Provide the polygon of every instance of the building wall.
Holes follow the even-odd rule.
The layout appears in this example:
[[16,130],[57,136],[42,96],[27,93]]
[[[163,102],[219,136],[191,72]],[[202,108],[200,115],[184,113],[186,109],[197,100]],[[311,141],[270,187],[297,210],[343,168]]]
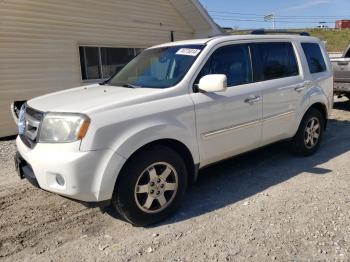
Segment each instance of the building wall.
[[78,45],[86,45],[110,47],[131,47],[144,48],[156,44],[170,41],[170,31],[174,30],[175,40],[188,39],[194,36],[193,27],[185,21],[173,4],[167,0],[106,0],[102,1],[94,0],[13,0],[0,2],[0,137],[15,134],[15,128],[10,112],[10,103],[15,100],[24,100],[53,91],[82,85]]

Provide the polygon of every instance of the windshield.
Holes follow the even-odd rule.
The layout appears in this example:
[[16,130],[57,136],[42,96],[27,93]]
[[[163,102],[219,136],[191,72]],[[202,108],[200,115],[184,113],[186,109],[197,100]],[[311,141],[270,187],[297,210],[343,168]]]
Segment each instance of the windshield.
[[153,88],[167,88],[176,85],[183,78],[198,56],[204,47],[204,45],[183,45],[179,46],[173,46],[149,49],[144,51],[127,64],[122,70],[105,83],[114,86],[138,87]]

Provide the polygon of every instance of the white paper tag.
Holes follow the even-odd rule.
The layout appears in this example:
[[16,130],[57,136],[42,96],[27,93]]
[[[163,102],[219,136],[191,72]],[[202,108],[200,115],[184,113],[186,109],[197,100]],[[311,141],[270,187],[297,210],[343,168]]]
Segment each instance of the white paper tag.
[[199,49],[183,48],[179,49],[176,53],[178,55],[196,56],[200,53],[201,50]]

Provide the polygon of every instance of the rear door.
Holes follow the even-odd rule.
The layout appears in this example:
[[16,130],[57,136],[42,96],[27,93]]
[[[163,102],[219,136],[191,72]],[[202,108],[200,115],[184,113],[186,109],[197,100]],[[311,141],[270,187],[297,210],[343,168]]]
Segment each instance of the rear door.
[[304,82],[304,78],[301,72],[299,58],[296,54],[296,47],[290,41],[282,41],[264,42],[255,43],[251,45],[252,49],[254,70],[256,81],[259,81],[263,99],[262,143],[267,144],[285,138],[290,137],[296,124],[296,116],[301,112],[297,112],[303,107],[299,106],[306,101],[303,100],[308,82]]

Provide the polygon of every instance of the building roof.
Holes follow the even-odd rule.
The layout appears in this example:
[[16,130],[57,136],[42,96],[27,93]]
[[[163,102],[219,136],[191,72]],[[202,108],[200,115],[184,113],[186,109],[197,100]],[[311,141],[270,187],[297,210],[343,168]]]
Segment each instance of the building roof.
[[209,37],[217,35],[220,35],[224,33],[220,27],[216,24],[205,9],[198,0],[169,0],[175,8],[184,19],[194,30],[194,37],[196,38],[205,37]]

